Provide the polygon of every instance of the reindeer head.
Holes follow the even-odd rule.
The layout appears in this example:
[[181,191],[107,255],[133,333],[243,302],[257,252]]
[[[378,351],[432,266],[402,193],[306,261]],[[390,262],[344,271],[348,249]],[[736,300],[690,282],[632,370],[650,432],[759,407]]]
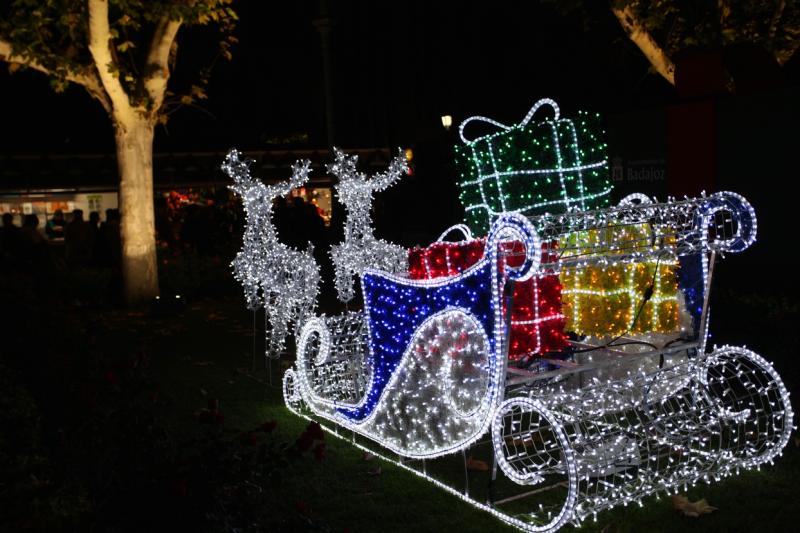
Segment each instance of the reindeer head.
[[241,152],[235,149],[231,149],[228,153],[224,161],[221,166],[222,170],[234,181],[234,185],[230,186],[231,190],[244,199],[247,195],[248,191],[257,184],[250,174],[250,166],[253,161],[242,156]]
[[274,186],[279,188],[283,192],[279,195],[283,196],[289,193],[293,189],[303,186],[309,180],[310,167],[311,163],[308,159],[296,161],[292,166],[292,175],[285,184],[278,184]]
[[348,156],[338,148],[334,148],[335,161],[327,166],[329,172],[338,178],[338,183],[334,186],[339,199],[345,206],[349,213],[359,213],[364,212],[368,213],[372,202],[373,193],[383,191],[396,182],[401,176],[407,172],[407,166],[405,157],[402,151],[391,161],[387,170],[369,177],[364,173],[358,172],[357,167],[358,155]]
[[292,167],[292,175],[288,180],[270,185],[266,185],[251,176],[250,169],[253,159],[244,158],[239,150],[231,149],[227,155],[222,165],[222,170],[232,178],[235,183],[230,188],[244,200],[246,206],[253,203],[260,203],[271,209],[272,202],[277,198],[288,194],[293,189],[303,186],[308,180],[311,162],[307,160],[298,160]]

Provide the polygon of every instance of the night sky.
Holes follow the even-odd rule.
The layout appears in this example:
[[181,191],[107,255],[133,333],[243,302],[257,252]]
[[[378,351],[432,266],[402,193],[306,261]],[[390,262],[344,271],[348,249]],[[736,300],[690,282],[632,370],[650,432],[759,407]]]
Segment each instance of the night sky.
[[[454,1],[378,2],[329,2],[328,11],[334,23],[331,39],[332,54],[335,144],[346,149],[414,147],[417,173],[375,200],[377,234],[405,245],[427,242],[462,217],[451,159],[457,124],[475,113],[509,124],[518,123],[535,101],[548,96],[561,104],[563,116],[573,116],[578,109],[601,112],[606,118],[611,161],[656,159],[656,165],[667,165],[667,182],[679,183],[677,194],[697,195],[702,190],[733,189],[750,198],[759,213],[760,242],[741,264],[743,269],[755,269],[780,249],[793,198],[779,192],[795,174],[796,125],[798,118],[798,57],[783,69],[787,84],[771,94],[725,95],[695,101],[709,103],[716,119],[693,119],[692,100],[680,99],[675,88],[653,72],[637,47],[629,41],[605,3],[593,4],[587,17],[560,13],[550,2],[462,2]],[[166,128],[159,127],[155,139],[155,152],[221,152],[233,147],[246,150],[326,147],[322,55],[319,34],[311,22],[321,14],[319,0],[292,2],[237,1],[236,8],[240,18],[232,62],[217,62],[202,109],[184,107],[173,114]],[[0,99],[3,103],[0,155],[114,153],[112,129],[103,109],[77,86],[55,95],[42,74],[22,71],[10,76],[0,68]],[[170,83],[173,90],[187,87],[215,53],[213,34],[204,28],[183,28],[179,34],[178,62]],[[665,184],[618,184],[615,197],[635,189],[664,198]],[[455,128],[447,134],[439,122],[442,114],[452,114]],[[408,217],[408,205],[414,205],[419,216]],[[671,109],[683,114],[677,123]],[[695,127],[698,120],[710,130]]]
[[[674,98],[672,88],[657,75],[648,74],[648,64],[624,35],[612,13],[602,6],[588,19],[557,13],[551,5],[534,2],[376,2],[366,1],[331,2],[328,10],[335,23],[332,38],[335,144],[347,147],[389,147],[410,145],[442,134],[440,115],[452,114],[456,125],[468,115],[483,114],[510,124],[519,120],[536,99],[554,97],[569,113],[579,108],[608,112],[663,104]],[[218,62],[202,110],[187,107],[173,114],[167,128],[160,128],[156,136],[156,152],[222,150],[235,146],[247,149],[265,148],[305,134],[309,140],[293,146],[325,147],[323,80],[320,38],[312,23],[321,8],[318,2],[251,2],[236,2],[240,19],[233,62]],[[57,96],[40,73],[26,72],[9,75],[4,68],[0,76],[0,91],[4,112],[0,141],[6,154],[113,152],[113,137],[104,111],[78,87]],[[178,65],[171,81],[174,87],[185,86],[213,52],[207,29],[183,29],[179,35]]]

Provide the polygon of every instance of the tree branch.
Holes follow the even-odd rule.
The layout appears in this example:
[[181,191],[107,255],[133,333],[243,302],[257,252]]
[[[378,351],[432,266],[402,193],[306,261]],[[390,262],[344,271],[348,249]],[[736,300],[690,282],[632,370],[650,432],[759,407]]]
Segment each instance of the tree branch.
[[[111,111],[111,104],[106,94],[96,73],[87,68],[82,72],[74,72],[68,71],[63,75],[63,79],[81,86],[94,98],[98,100],[105,110],[110,113]],[[4,61],[10,64],[16,64],[24,66],[40,72],[49,76],[57,77],[61,76],[61,73],[52,71],[31,58],[21,56],[13,54],[12,48],[10,43],[4,40],[0,39],[0,61]]]
[[144,86],[150,101],[151,111],[156,114],[163,103],[170,72],[170,53],[174,44],[177,33],[182,23],[181,19],[174,20],[165,15],[158,23],[150,45],[143,73]]
[[671,84],[675,86],[675,80],[674,75],[675,67],[672,61],[667,55],[662,47],[658,45],[650,34],[636,18],[633,14],[629,5],[622,9],[612,7],[611,9],[619,21],[630,40],[635,43],[658,73]]
[[778,1],[778,3],[771,19],[768,30],[767,39],[767,46],[771,45],[774,39],[777,32],[778,24],[784,12],[786,3],[785,0]]
[[89,18],[89,49],[101,82],[112,104],[114,112],[118,114],[127,114],[133,110],[127,93],[124,89],[117,75],[111,72],[112,68],[118,71],[112,56],[110,47],[112,42],[108,16],[108,5],[107,0],[88,0]]

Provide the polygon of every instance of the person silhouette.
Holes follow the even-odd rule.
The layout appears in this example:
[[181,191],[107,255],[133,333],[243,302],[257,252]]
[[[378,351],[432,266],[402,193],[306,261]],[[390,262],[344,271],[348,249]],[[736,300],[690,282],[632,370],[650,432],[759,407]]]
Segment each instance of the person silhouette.
[[106,209],[106,220],[101,224],[99,235],[100,243],[98,247],[100,251],[100,259],[99,263],[104,266],[110,266],[115,269],[121,265],[120,215],[119,209]]
[[99,249],[100,243],[99,233],[100,231],[100,214],[96,211],[92,211],[89,216],[88,226],[89,225],[91,255],[90,260],[93,265],[97,264],[100,253]]
[[48,238],[52,240],[60,240],[64,239],[65,233],[66,223],[62,209],[57,209],[54,213],[52,218],[46,222],[45,231]]
[[2,229],[0,229],[0,258],[4,265],[15,262],[19,257],[21,243],[20,228],[13,224],[13,213],[4,213],[2,216]]
[[28,263],[32,268],[37,269],[42,268],[46,261],[48,254],[47,243],[38,228],[40,222],[38,216],[34,214],[27,214],[23,220],[23,225],[20,231],[20,244],[21,258]]
[[92,242],[92,234],[90,226],[83,218],[83,211],[80,209],[75,209],[72,214],[72,219],[66,227],[65,232],[66,255],[68,263],[72,266],[80,268],[87,266],[91,258]]

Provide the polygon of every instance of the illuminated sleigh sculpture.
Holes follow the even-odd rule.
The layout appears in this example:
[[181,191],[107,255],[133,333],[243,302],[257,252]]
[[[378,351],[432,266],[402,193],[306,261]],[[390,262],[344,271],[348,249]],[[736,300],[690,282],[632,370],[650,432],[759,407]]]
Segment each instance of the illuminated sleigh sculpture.
[[[512,214],[500,215],[490,230],[483,259],[455,277],[416,281],[378,271],[363,272],[364,313],[314,318],[306,323],[299,338],[296,367],[287,371],[282,382],[287,406],[298,414],[322,417],[349,431],[354,444],[368,450],[362,435],[401,456],[396,463],[512,525],[527,531],[553,531],[568,523],[578,524],[606,508],[636,502],[651,494],[674,492],[700,481],[710,481],[773,460],[787,444],[794,419],[786,388],[770,363],[747,349],[727,346],[706,353],[708,298],[714,262],[720,252],[741,252],[755,240],[756,215],[744,198],[729,192],[708,197],[654,204],[625,201],[616,208],[527,218]],[[622,346],[590,339],[573,340],[575,352],[591,352],[592,358],[565,362],[546,371],[530,372],[506,362],[511,285],[528,277],[612,262],[623,263],[677,257],[683,270],[698,272],[687,305],[693,312],[691,331],[658,347],[634,340]],[[542,264],[541,245],[581,232],[600,231],[626,224],[645,224],[652,232],[647,241],[595,242],[594,249],[558,249],[558,260]],[[451,477],[436,477],[431,459],[462,451],[466,481],[460,489]],[[473,482],[466,467],[466,448],[472,455],[491,454],[490,480],[485,492]],[[526,254],[519,268],[504,267],[503,242],[514,239],[525,244]]]

